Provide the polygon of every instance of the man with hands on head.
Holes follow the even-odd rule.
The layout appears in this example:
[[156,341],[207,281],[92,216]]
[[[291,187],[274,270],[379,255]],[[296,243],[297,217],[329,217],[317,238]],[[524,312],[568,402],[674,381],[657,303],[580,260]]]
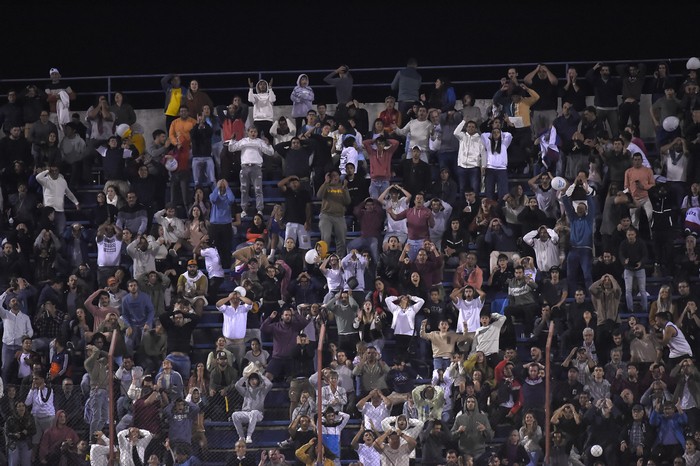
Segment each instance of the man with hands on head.
[[226,179],[222,179],[217,182],[216,187],[209,196],[211,204],[208,233],[212,245],[217,248],[221,261],[222,268],[226,269],[230,267],[232,242],[233,238],[231,206],[235,203],[235,197]]
[[398,429],[388,429],[374,441],[374,448],[382,454],[382,465],[405,466],[409,466],[409,454],[416,448],[417,444],[416,440],[405,432]]
[[245,355],[246,349],[245,337],[248,312],[252,309],[252,301],[248,298],[239,294],[235,289],[227,296],[216,302],[216,307],[224,316],[224,320],[222,332],[226,342],[226,347],[235,355],[236,363],[240,366]]

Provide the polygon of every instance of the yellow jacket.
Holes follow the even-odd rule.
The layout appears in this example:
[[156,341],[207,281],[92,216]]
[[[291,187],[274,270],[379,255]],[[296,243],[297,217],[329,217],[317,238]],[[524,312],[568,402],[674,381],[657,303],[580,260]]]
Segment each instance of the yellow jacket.
[[[312,466],[316,464],[316,455],[310,456],[309,451],[317,446],[311,441],[297,449],[295,453],[296,457],[303,463],[308,466]],[[328,457],[324,457],[324,466],[334,466],[334,461]]]

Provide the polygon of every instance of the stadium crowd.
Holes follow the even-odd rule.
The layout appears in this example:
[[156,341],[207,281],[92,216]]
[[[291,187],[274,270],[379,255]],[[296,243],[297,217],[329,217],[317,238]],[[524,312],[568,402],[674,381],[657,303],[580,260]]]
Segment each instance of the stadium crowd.
[[[317,463],[317,429],[321,429],[325,464],[374,466],[443,465],[534,466],[544,460],[545,424],[551,422],[550,465],[700,465],[700,376],[696,364],[700,343],[698,235],[700,231],[700,61],[691,58],[681,75],[672,75],[666,62],[647,73],[645,64],[569,69],[559,78],[542,63],[529,71],[511,68],[495,87],[491,106],[483,113],[471,92],[458,92],[445,76],[427,89],[415,59],[397,73],[380,114],[371,116],[356,94],[350,68],[343,64],[322,79],[335,90],[335,102],[317,102],[308,74],[300,74],[290,95],[291,111],[276,118],[274,82],[249,80],[249,94],[232,96],[230,103],[214,103],[197,79],[168,74],[160,81],[165,98],[163,127],[146,136],[124,92],[96,99],[82,118],[73,107],[78,92],[52,67],[49,81],[7,91],[7,101],[0,106],[1,254],[2,377],[0,383],[3,457],[11,465],[106,465],[110,449],[108,408],[114,407],[117,455],[122,465],[198,465],[275,466]],[[654,138],[639,137],[641,94],[650,94]],[[228,425],[233,450],[216,457],[210,427]],[[283,407],[265,403],[275,386],[288,390]],[[271,449],[266,434],[271,427],[289,434]],[[319,373],[316,349],[322,324],[327,330]],[[215,341],[196,346],[198,332],[213,328]],[[264,424],[281,407],[287,427]],[[546,373],[546,341],[551,336],[551,369]],[[116,371],[108,371],[109,348],[114,350]],[[343,429],[357,429],[348,449]],[[319,397],[323,422],[316,424]]]

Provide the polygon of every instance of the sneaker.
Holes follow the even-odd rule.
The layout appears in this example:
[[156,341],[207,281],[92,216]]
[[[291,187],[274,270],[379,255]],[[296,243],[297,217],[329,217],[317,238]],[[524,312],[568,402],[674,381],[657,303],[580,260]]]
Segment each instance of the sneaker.
[[251,444],[253,443],[252,436],[248,435],[245,440],[246,445],[247,444]]
[[288,438],[287,440],[282,441],[277,444],[279,448],[288,448],[292,446],[292,440],[291,442]]
[[264,217],[264,213],[260,210],[258,210],[257,214],[263,217]]
[[241,219],[245,218],[247,214],[245,209],[244,208],[240,214]]

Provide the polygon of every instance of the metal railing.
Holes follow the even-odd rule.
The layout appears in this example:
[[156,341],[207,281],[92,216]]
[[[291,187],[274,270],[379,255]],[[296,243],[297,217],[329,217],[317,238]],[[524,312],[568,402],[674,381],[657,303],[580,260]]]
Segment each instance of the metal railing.
[[[183,85],[191,79],[200,80],[200,90],[208,93],[215,103],[222,104],[230,102],[232,95],[248,93],[247,78],[272,79],[278,97],[278,104],[289,103],[284,91],[291,91],[295,86],[297,76],[302,73],[309,75],[311,86],[316,94],[316,102],[335,103],[334,88],[322,80],[332,69],[291,70],[201,72],[181,73]],[[164,75],[150,74],[132,74],[128,75],[86,76],[65,76],[62,80],[69,82],[78,95],[79,104],[89,106],[97,95],[105,95],[111,103],[115,91],[127,94],[134,108],[159,108],[163,102],[160,80]],[[491,98],[498,87],[497,83],[509,68],[513,67],[519,70],[521,79],[539,64],[532,62],[510,63],[443,65],[418,66],[423,79],[422,88],[429,89],[437,78],[447,76],[459,94],[468,91],[474,92],[476,98]],[[361,102],[382,101],[385,96],[391,93],[390,84],[400,67],[388,67],[353,68],[349,71],[353,76],[355,97]],[[668,64],[674,78],[684,77],[686,58],[659,58],[639,60],[615,60],[605,62],[611,65],[634,62],[647,63],[647,76],[651,76],[657,63],[663,62]],[[596,63],[589,61],[559,61],[546,64],[562,83],[569,67],[574,66],[578,69],[580,78]],[[48,79],[34,77],[1,79],[0,86],[4,92],[16,85],[35,84],[40,87]]]

